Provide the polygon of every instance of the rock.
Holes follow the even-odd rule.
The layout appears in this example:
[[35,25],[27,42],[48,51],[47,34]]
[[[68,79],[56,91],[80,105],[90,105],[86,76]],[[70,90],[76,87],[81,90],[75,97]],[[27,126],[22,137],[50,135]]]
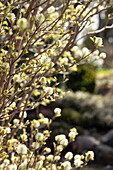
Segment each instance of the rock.
[[85,136],[78,136],[75,141],[75,142],[72,143],[72,148],[73,152],[78,153],[83,153],[88,151],[89,150],[94,150],[95,146],[99,145],[100,143],[100,141],[95,139],[94,137],[83,135]]
[[112,129],[105,135],[104,136],[102,139],[102,143],[106,144],[112,147],[113,147],[113,129]]
[[99,164],[107,165],[110,164],[108,165],[113,165],[113,148],[104,144],[99,144],[101,145],[97,145],[94,150],[95,156],[95,162]]

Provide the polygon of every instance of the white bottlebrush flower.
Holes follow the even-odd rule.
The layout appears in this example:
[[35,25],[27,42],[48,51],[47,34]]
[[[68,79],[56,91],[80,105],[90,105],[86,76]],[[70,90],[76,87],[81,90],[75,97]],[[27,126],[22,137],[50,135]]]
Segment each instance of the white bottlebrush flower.
[[51,149],[47,147],[45,149],[44,147],[44,152],[47,154],[51,152]]
[[16,139],[11,139],[9,140],[8,141],[9,145],[14,145],[12,146],[16,147],[18,143],[18,140]]
[[63,146],[62,145],[58,145],[56,149],[58,152],[62,152],[63,148]]
[[75,159],[74,162],[75,167],[77,168],[81,167],[81,166],[83,162],[82,163],[81,159]]
[[89,52],[88,48],[84,47],[82,50],[82,55],[85,56],[89,54]]
[[9,69],[10,68],[9,63],[6,62],[2,64],[3,68],[5,69]]
[[17,22],[17,27],[21,29],[25,29],[28,28],[28,22],[26,18],[20,18]]
[[61,164],[61,168],[62,166],[64,170],[70,170],[71,168],[71,163],[69,161],[65,161],[65,162]]
[[69,132],[69,135],[70,139],[75,139],[76,135],[76,133],[74,132]]
[[43,124],[47,125],[49,123],[49,119],[47,118],[43,118],[39,120],[41,124]]
[[4,163],[5,167],[6,166],[10,164],[10,161],[7,159],[5,159],[3,163]]
[[38,169],[42,169],[43,164],[43,160],[41,160],[37,162],[36,165],[35,169],[40,170]]
[[3,162],[0,166],[0,170],[4,169],[4,165],[5,166]]
[[14,119],[13,122],[15,126],[19,126],[19,119]]
[[33,142],[32,145],[32,146],[34,149],[38,149],[40,146],[41,145],[37,142]]
[[36,140],[39,141],[43,141],[44,137],[43,133],[37,133],[35,137]]
[[99,57],[103,59],[107,58],[106,57],[106,53],[102,52],[103,53],[100,53]]
[[54,112],[56,116],[60,116],[61,114],[61,109],[60,108],[56,108],[55,107]]
[[55,136],[55,141],[59,142],[57,143],[61,142],[61,141],[66,139],[66,136],[63,134]]
[[63,30],[65,31],[69,26],[69,21],[68,21],[64,23]]
[[40,61],[42,65],[46,65],[50,63],[51,59],[47,56],[46,55],[42,55],[40,59]]
[[93,56],[95,57],[92,59],[97,60],[99,59],[99,56]]
[[81,167],[81,166],[83,162],[81,160],[81,156],[78,154],[74,156],[74,164],[76,168]]
[[71,152],[67,152],[65,156],[66,160],[71,160],[73,157],[73,153]]
[[13,81],[16,82],[20,82],[20,75],[16,74],[15,74],[13,78]]
[[78,46],[75,46],[70,50],[75,53],[79,50]]
[[52,95],[53,93],[53,88],[51,87],[46,87],[46,89],[44,90],[47,95]]
[[86,159],[85,157],[86,161],[89,160],[94,160],[94,152],[92,151],[88,151],[86,154]]
[[50,6],[52,7],[49,7],[47,11],[50,13],[53,13],[55,11],[55,7],[54,6]]
[[75,57],[82,57],[82,55],[83,55],[81,50],[78,50],[77,52],[76,50]]
[[7,18],[13,22],[14,20],[15,22],[16,17],[14,13],[8,13],[7,16]]
[[60,156],[58,156],[60,155],[56,156],[53,158],[57,161],[61,160],[60,159]]
[[51,170],[57,170],[57,168],[55,164],[52,164]]
[[66,139],[63,140],[59,143],[63,146],[67,146],[68,144],[68,140]]
[[25,141],[27,141],[27,135],[26,134],[22,134],[20,135],[22,140]]
[[16,152],[19,154],[27,154],[27,148],[25,144],[19,144],[17,147]]
[[98,56],[99,54],[99,50],[96,50],[93,52],[94,56]]
[[69,59],[65,57],[61,60],[61,64],[67,64],[69,60],[67,60]]
[[9,164],[8,170],[17,170],[17,165],[15,164],[11,164],[10,166]]
[[49,161],[53,161],[53,157],[54,158],[52,154],[49,155],[45,158]]
[[39,121],[34,119],[32,122],[32,126],[36,128],[38,128],[40,125]]
[[95,37],[95,42],[96,46],[101,47],[103,43],[103,41],[101,37]]
[[45,18],[45,16],[41,13],[37,12],[39,13],[37,13],[35,19],[36,17],[36,22],[37,20],[40,24],[44,22]]
[[11,128],[10,127],[6,127],[5,129],[7,134],[11,133]]
[[41,155],[39,159],[44,161],[45,160],[45,156],[43,155]]

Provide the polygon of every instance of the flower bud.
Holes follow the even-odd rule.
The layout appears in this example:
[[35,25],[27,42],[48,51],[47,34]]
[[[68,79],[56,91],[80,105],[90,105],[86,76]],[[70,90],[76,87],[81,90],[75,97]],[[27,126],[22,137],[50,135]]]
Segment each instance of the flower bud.
[[47,147],[45,149],[44,147],[44,152],[46,152],[46,154],[50,153],[51,151],[51,149]]
[[55,108],[54,111],[56,117],[62,116],[61,115],[61,109],[59,108]]
[[62,44],[61,40],[58,40],[56,43],[56,44],[59,48]]
[[101,37],[95,37],[95,42],[96,46],[101,47],[103,43],[103,41]]
[[50,49],[47,50],[47,54],[48,56],[52,55],[53,51]]
[[46,77],[41,77],[40,80],[41,85],[46,85],[47,82]]

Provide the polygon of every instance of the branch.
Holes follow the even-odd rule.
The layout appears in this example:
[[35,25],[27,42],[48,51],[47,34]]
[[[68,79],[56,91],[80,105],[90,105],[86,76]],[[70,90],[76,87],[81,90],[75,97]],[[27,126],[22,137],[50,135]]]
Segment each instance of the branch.
[[113,28],[113,24],[109,26],[106,26],[98,30],[91,32],[88,33],[84,35],[78,39],[76,40],[78,41],[82,39],[87,36],[94,35],[92,34],[97,34],[107,29],[112,29]]

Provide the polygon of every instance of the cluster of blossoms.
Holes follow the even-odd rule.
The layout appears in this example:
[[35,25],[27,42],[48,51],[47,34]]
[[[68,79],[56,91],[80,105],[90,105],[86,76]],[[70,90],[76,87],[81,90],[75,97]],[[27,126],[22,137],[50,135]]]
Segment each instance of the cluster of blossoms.
[[[0,169],[3,170],[28,170],[26,169],[33,170],[38,169],[43,170],[50,169],[55,170],[62,169],[67,170],[71,170],[72,168],[72,164],[71,162],[74,157],[74,164],[76,168],[85,166],[89,160],[93,160],[94,158],[94,154],[92,151],[88,151],[85,156],[81,155],[77,155],[73,156],[73,152],[67,152],[64,157],[66,159],[62,162],[61,152],[62,154],[63,149],[67,147],[69,143],[75,140],[75,138],[78,134],[76,128],[72,128],[69,133],[67,137],[63,134],[62,134],[55,136],[55,142],[53,143],[54,147],[54,151],[50,151],[52,150],[46,146],[46,141],[50,136],[50,132],[49,130],[43,130],[46,126],[48,128],[52,122],[52,121],[40,114],[40,118],[37,120],[34,119],[30,122],[26,121],[20,128],[22,132],[22,134],[20,133],[18,137],[16,134],[12,136],[12,138],[7,140],[8,135],[11,135],[18,125],[19,124],[18,119],[14,119],[14,125],[9,124],[11,125],[9,127],[3,128],[1,125],[0,130],[0,151],[2,151],[2,154],[0,158]],[[59,117],[61,114],[61,109],[59,108],[55,108],[54,111],[55,114],[54,118]],[[27,132],[30,125],[30,129],[31,133]],[[5,140],[6,142],[4,146],[4,144]],[[7,152],[6,150],[7,147]]]
[[[94,43],[94,51],[90,51],[86,48],[81,49],[75,45],[77,41],[78,36],[86,27],[94,22],[90,19],[94,16],[105,10],[110,9],[106,1],[94,0],[95,1],[88,0],[83,4],[75,5],[78,4],[78,0],[65,0],[65,3],[57,0],[39,0],[41,1],[29,0],[12,0],[8,1],[1,0],[0,5],[0,79],[0,123],[0,149],[0,169],[7,170],[37,169],[41,170],[50,169],[56,170],[57,169],[71,169],[72,166],[70,161],[74,155],[70,152],[65,155],[65,162],[60,163],[61,155],[62,150],[71,142],[75,140],[77,133],[76,129],[71,129],[68,136],[62,135],[55,136],[54,149],[55,154],[52,154],[51,149],[46,147],[46,141],[50,135],[49,127],[52,121],[40,114],[38,120],[33,120],[31,121],[27,120],[27,111],[35,108],[40,105],[45,105],[62,97],[66,94],[58,87],[58,84],[67,81],[66,75],[68,71],[77,71],[77,67],[82,61],[87,62],[86,58],[90,58],[91,53],[95,59],[107,57],[105,53],[99,53],[98,48],[102,46],[102,39],[98,37],[91,38]],[[93,152],[89,152],[84,156],[74,157],[74,164],[76,168],[84,165],[91,159],[93,159]],[[53,118],[61,116],[61,109],[57,107],[54,111],[55,115]],[[57,75],[60,74],[62,78],[59,83]],[[48,130],[44,130],[46,126]]]
[[92,38],[91,36],[90,39],[94,42],[95,48],[93,52],[92,51],[85,47],[84,46],[81,50],[78,46],[73,46],[73,48],[71,50],[74,54],[75,59],[79,58],[80,59],[84,58],[85,59],[89,62],[93,62],[92,65],[94,62],[95,61],[101,59],[105,59],[106,57],[106,53],[102,52],[100,53],[98,49],[98,48],[103,46],[103,42],[102,38],[98,37],[93,36],[95,37]]

